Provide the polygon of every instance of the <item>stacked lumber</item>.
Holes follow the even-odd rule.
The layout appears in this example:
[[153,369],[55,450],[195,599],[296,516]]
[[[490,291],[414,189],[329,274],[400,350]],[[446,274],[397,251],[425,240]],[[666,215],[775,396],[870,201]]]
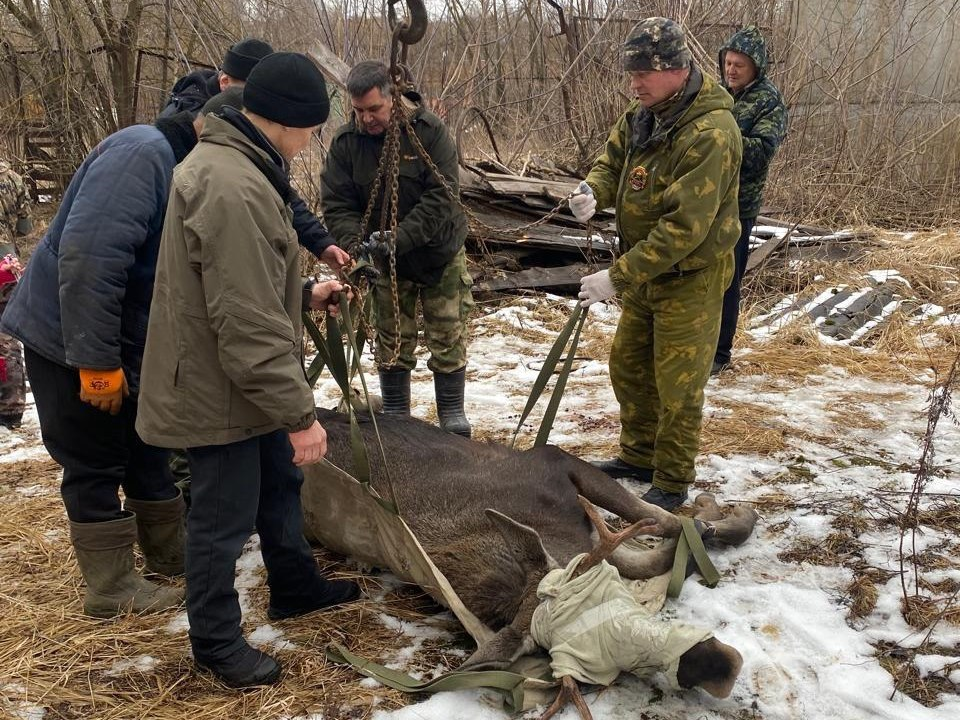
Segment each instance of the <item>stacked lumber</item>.
[[[565,206],[548,221],[533,227],[521,227],[542,219],[576,188],[580,178],[564,174],[554,166],[547,168],[525,165],[526,175],[517,175],[498,162],[487,160],[462,164],[460,170],[460,197],[479,223],[471,223],[470,240],[481,250],[485,261],[476,273],[475,286],[480,291],[498,291],[526,288],[556,288],[558,292],[578,284],[583,275],[609,265],[616,252],[616,227],[613,211],[599,210],[590,223],[590,230],[575,218]],[[815,246],[863,238],[852,232],[838,232],[761,215],[752,233],[751,252],[747,272],[760,268],[776,252],[782,253],[788,244],[795,247]]]

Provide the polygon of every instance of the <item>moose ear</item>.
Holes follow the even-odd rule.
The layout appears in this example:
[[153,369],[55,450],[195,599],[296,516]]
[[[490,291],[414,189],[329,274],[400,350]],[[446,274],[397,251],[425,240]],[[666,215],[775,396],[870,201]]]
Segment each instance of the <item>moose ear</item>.
[[509,550],[528,577],[533,574],[544,575],[550,570],[559,566],[545,549],[541,539],[536,530],[526,525],[519,523],[508,516],[496,510],[488,508],[485,513],[503,538]]

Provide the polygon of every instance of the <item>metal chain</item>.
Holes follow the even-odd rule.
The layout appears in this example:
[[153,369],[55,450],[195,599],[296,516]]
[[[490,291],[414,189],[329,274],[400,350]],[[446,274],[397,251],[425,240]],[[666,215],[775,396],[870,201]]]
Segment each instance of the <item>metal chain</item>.
[[396,248],[398,217],[398,196],[400,152],[400,129],[399,120],[403,115],[401,88],[401,71],[397,69],[393,85],[393,104],[391,110],[391,119],[389,132],[392,138],[390,164],[389,171],[390,189],[390,237],[389,271],[391,298],[395,323],[395,338],[389,362],[384,364],[388,367],[394,367],[400,354],[401,342],[400,313],[396,264]]
[[571,191],[543,216],[535,221],[511,228],[499,228],[488,225],[481,221],[471,209],[460,199],[459,195],[450,185],[447,179],[442,173],[424,147],[416,134],[408,117],[404,115],[402,116],[408,137],[420,156],[430,169],[435,177],[441,184],[450,198],[464,213],[476,228],[499,233],[518,234],[548,222],[559,213],[562,208],[569,203],[576,190]]
[[[361,220],[361,238],[366,236],[372,214],[382,186],[384,190],[384,203],[381,208],[380,229],[390,231],[389,275],[391,298],[395,323],[395,340],[388,359],[384,359],[379,342],[377,346],[377,363],[391,368],[399,357],[401,344],[399,299],[396,269],[396,253],[399,170],[401,140],[400,135],[401,124],[406,130],[408,139],[453,203],[461,210],[475,229],[496,233],[519,234],[549,222],[567,205],[576,191],[571,191],[541,218],[515,227],[499,228],[484,223],[463,201],[424,147],[403,107],[403,89],[406,83],[401,68],[393,57],[390,70],[393,82],[393,101],[390,120],[381,156],[380,167],[374,181],[365,211]],[[592,240],[593,232],[592,223],[587,223],[587,257],[589,264],[594,265]],[[485,243],[481,241],[485,254],[489,256]],[[371,332],[369,336],[374,337],[375,333]]]

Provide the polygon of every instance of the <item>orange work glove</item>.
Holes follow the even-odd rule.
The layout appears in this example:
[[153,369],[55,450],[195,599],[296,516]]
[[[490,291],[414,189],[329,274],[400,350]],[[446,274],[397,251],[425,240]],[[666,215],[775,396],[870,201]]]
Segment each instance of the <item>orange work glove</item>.
[[129,395],[128,385],[122,368],[111,370],[97,370],[80,368],[79,372],[80,378],[80,396],[81,400],[102,411],[115,415],[119,413],[123,398]]

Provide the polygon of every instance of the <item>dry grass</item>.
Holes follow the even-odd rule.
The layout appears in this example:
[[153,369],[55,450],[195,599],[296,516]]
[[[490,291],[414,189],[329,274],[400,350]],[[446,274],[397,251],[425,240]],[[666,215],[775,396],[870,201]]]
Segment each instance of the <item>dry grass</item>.
[[764,455],[772,455],[785,449],[786,428],[774,409],[757,404],[723,398],[710,401],[724,412],[707,415],[704,419],[701,434],[701,452],[717,454],[724,456],[737,453]]
[[926,646],[908,650],[890,643],[879,643],[877,647],[877,655],[881,666],[892,676],[896,689],[927,707],[935,707],[941,704],[941,693],[956,694],[959,687],[941,674],[931,674],[922,678],[914,660],[919,653],[952,656],[957,656],[957,650],[953,648]]
[[933,599],[926,596],[912,595],[901,599],[900,608],[904,620],[913,627],[920,629],[928,628],[941,614],[941,610]]
[[784,562],[806,563],[829,566],[846,564],[853,558],[859,557],[864,547],[863,543],[853,536],[846,532],[831,532],[825,539],[817,540],[802,538],[790,548],[777,556]]
[[[285,668],[283,682],[271,688],[242,692],[228,691],[208,676],[195,673],[184,627],[168,628],[178,613],[123,617],[107,622],[82,616],[82,590],[60,502],[56,498],[58,467],[47,460],[2,465],[4,480],[0,493],[5,512],[0,520],[0,572],[5,579],[0,594],[0,670],[6,703],[0,699],[0,717],[15,710],[17,703],[43,708],[48,718],[95,718],[105,720],[137,718],[184,718],[206,719],[284,717],[313,714],[346,720],[369,718],[376,709],[397,708],[409,702],[409,696],[381,687],[375,689],[361,684],[355,671],[328,663],[322,651],[329,642],[339,642],[365,658],[388,662],[397,650],[410,644],[377,618],[382,612],[403,620],[436,622],[437,606],[416,588],[401,587],[378,599],[275,625],[295,647],[275,652]],[[438,666],[453,667],[463,661],[457,647],[468,647],[469,639],[454,621],[448,625],[455,642],[424,643],[411,664],[426,672]],[[376,575],[360,574],[324,552],[317,557],[328,574],[358,580],[368,596],[384,595]],[[263,584],[251,591],[251,612],[246,623],[247,632],[266,623],[267,592]],[[19,485],[42,483],[47,492],[31,497],[19,496],[13,478]]]
[[[960,328],[955,324],[918,323],[899,312],[861,341],[866,349],[824,342],[808,321],[801,319],[788,324],[771,338],[757,341],[742,333],[737,338],[738,347],[750,347],[751,353],[738,361],[748,371],[796,381],[829,365],[842,368],[852,373],[885,381],[912,380],[920,373],[931,370],[942,375],[960,348]],[[810,297],[837,286],[865,287],[865,273],[877,270],[895,270],[910,283],[902,293],[913,298],[915,307],[926,302],[940,306],[948,313],[960,313],[960,232],[952,230],[912,234],[906,238],[902,235],[872,230],[879,238],[860,259],[849,263],[811,261],[778,276],[774,273],[753,283],[753,290],[745,298],[745,305],[756,314],[771,306],[783,294],[801,292]]]
[[876,606],[879,594],[874,579],[866,574],[860,574],[847,586],[846,593],[850,600],[850,605],[847,616],[850,619],[862,618],[870,614]]

